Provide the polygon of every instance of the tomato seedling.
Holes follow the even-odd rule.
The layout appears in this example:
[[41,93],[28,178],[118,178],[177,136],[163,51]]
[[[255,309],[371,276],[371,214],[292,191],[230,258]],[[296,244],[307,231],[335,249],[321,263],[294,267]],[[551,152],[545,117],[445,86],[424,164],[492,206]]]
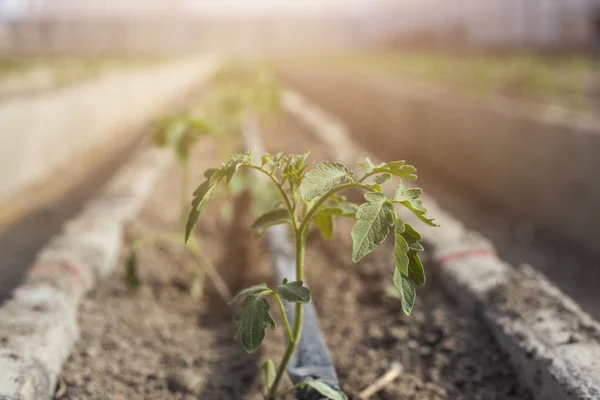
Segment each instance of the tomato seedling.
[[[205,120],[188,116],[175,116],[165,118],[159,122],[158,127],[153,136],[153,141],[156,146],[163,147],[170,147],[182,169],[181,191],[181,217],[184,222],[189,210],[190,172],[190,155],[194,147],[202,137],[212,134],[216,131]],[[134,241],[126,263],[125,279],[131,289],[136,289],[140,283],[138,272],[138,258],[137,254],[140,248],[148,244],[164,242],[184,245],[194,258],[199,267],[198,271],[191,277],[189,286],[190,294],[197,299],[201,296],[204,282],[204,274],[207,274],[222,297],[226,299],[230,296],[230,291],[211,263],[203,255],[200,248],[199,242],[195,239],[184,244],[181,240],[180,235],[172,234],[163,234],[154,236],[140,238]]]
[[[186,114],[166,117],[159,121],[153,137],[154,144],[160,147],[170,147],[182,169],[181,217],[184,222],[189,210],[190,174],[190,156],[194,147],[203,136],[218,134],[224,139],[239,131],[246,118],[250,116],[264,120],[270,118],[280,110],[280,91],[273,76],[267,70],[262,70],[253,65],[231,64],[220,68],[207,84],[206,94],[196,107],[189,110]],[[201,253],[199,241],[194,238],[185,243],[186,248],[191,252],[200,267],[199,271],[192,276],[189,287],[192,295],[197,298],[201,295],[205,271],[223,298],[227,300],[231,297],[226,284],[209,261]],[[127,261],[125,277],[127,283],[133,290],[139,286],[137,251],[144,245],[159,242],[168,242],[182,244],[180,235],[167,234],[135,240]],[[224,202],[221,210],[224,215],[231,204]],[[236,191],[242,190],[245,182],[240,182]]]
[[[399,204],[405,207],[427,225],[436,226],[434,221],[426,217],[426,210],[420,201],[421,189],[405,188],[401,180],[416,180],[416,169],[400,160],[374,166],[368,158],[360,164],[365,171],[361,178],[355,179],[354,173],[342,164],[328,161],[320,163],[308,171],[306,160],[309,153],[288,156],[265,154],[260,158],[260,163],[253,163],[253,153],[236,154],[219,167],[205,170],[205,181],[195,190],[190,212],[185,227],[185,240],[188,240],[208,200],[219,183],[228,184],[240,168],[247,168],[258,171],[270,179],[282,199],[272,209],[256,219],[252,227],[260,232],[273,225],[289,224],[295,240],[296,276],[294,281],[285,280],[274,288],[270,288],[264,283],[245,289],[232,299],[230,303],[243,299],[241,311],[236,315],[237,333],[246,352],[253,352],[260,346],[268,329],[274,329],[276,325],[270,313],[270,305],[267,298],[272,297],[280,310],[288,342],[283,358],[278,367],[269,359],[263,366],[266,379],[267,399],[274,399],[294,391],[303,386],[310,386],[325,396],[336,400],[347,398],[344,394],[333,389],[320,380],[303,382],[283,391],[278,391],[282,378],[292,355],[296,350],[302,330],[303,305],[311,301],[311,291],[304,283],[304,265],[306,238],[309,226],[314,223],[325,238],[332,236],[334,217],[348,217],[357,220],[351,232],[353,242],[352,259],[355,263],[370,253],[390,235],[394,234],[394,253],[395,265],[392,280],[399,293],[402,311],[409,316],[415,301],[415,285],[424,285],[425,275],[418,253],[424,249],[419,242],[422,236],[410,225],[405,223],[397,213],[394,204]],[[350,189],[359,189],[365,191],[365,201],[360,205],[350,202],[338,193]],[[388,199],[380,185],[393,178],[400,180],[392,197]],[[285,313],[283,299],[295,304],[294,321],[291,325]]]

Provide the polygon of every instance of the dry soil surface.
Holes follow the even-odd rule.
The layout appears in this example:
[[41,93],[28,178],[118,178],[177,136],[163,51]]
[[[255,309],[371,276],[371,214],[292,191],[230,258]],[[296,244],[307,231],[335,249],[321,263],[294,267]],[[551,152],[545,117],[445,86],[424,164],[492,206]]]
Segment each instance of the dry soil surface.
[[[57,397],[61,399],[260,399],[259,362],[270,356],[278,363],[283,351],[283,331],[268,332],[261,350],[248,356],[233,336],[235,328],[233,317],[239,305],[228,307],[207,281],[202,300],[194,300],[187,292],[189,277],[198,268],[184,249],[176,245],[148,246],[140,255],[142,287],[133,295],[123,281],[124,265],[120,266],[116,274],[98,286],[83,303],[79,319],[82,337],[62,374]],[[412,317],[403,317],[398,300],[388,295],[393,267],[391,243],[386,243],[358,264],[351,263],[350,221],[339,221],[333,238],[325,242],[314,231],[309,235],[306,262],[307,279],[343,388],[350,398],[357,399],[358,393],[386,371],[392,362],[402,362],[404,374],[377,394],[374,399],[530,400],[530,396],[520,386],[508,359],[499,349],[483,323],[464,311],[443,290],[432,267],[426,263],[429,281],[419,292]],[[233,200],[233,221],[223,211],[224,198],[212,202],[206,210],[196,231],[205,253],[234,291],[269,279],[270,260],[264,243],[247,230],[252,221],[244,194]],[[163,230],[181,232],[178,221],[178,171],[174,169],[161,179],[138,221],[131,226],[128,239]],[[300,153],[309,148],[313,151],[311,161],[317,161],[329,157],[329,149],[290,118],[280,118],[265,128],[264,141],[268,150]],[[195,182],[200,183],[202,170],[216,164],[219,144],[209,139],[201,144],[195,158]],[[273,307],[276,320],[280,317]]]

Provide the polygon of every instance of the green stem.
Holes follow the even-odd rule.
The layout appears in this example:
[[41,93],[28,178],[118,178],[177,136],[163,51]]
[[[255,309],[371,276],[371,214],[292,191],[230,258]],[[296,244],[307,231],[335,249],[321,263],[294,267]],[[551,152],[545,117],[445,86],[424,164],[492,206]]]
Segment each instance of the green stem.
[[253,165],[244,165],[244,166],[261,172],[270,178],[277,188],[286,205],[286,207],[292,217],[292,223],[294,230],[297,228],[298,224],[295,211],[294,212],[294,207],[282,186],[282,184],[271,174],[266,171],[260,167]]
[[[300,340],[302,329],[303,307],[302,303],[296,303],[295,308],[295,313],[294,326],[292,335],[292,339],[289,343],[281,362],[279,365],[274,382],[269,391],[268,396],[269,399],[276,399],[277,390],[291,358],[297,347]],[[303,280],[303,273],[305,250],[305,245],[306,237],[305,233],[299,230],[295,230],[296,248],[296,280]],[[296,220],[295,215],[293,220]]]
[[293,342],[293,336],[291,328],[285,310],[281,297],[276,292],[272,292],[276,300],[281,313],[287,336],[289,342]]
[[304,234],[310,222],[321,205],[330,197],[336,193],[343,190],[351,188],[360,188],[372,192],[378,191],[376,189],[369,185],[358,182],[351,182],[349,183],[334,187],[331,189],[322,196],[319,199],[309,210],[306,214],[302,221],[298,230],[302,234]]
[[357,182],[360,183],[361,183],[365,181],[366,179],[375,174],[375,172],[371,172],[366,174]]

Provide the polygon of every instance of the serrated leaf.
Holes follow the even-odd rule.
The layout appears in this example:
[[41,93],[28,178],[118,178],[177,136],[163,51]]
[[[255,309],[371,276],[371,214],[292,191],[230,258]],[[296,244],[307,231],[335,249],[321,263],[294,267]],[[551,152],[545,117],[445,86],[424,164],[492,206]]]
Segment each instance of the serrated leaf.
[[393,282],[398,291],[400,296],[401,306],[403,311],[406,315],[410,315],[414,306],[416,294],[414,286],[412,282],[408,278],[404,277],[400,271],[396,268],[394,268],[393,278]]
[[354,262],[357,262],[363,257],[371,252],[375,246],[381,244],[389,234],[395,221],[395,211],[392,204],[389,201],[382,193],[370,193],[365,194],[366,202],[359,207],[356,216],[357,221],[352,230],[351,234],[353,241],[353,247],[352,258]]
[[260,293],[269,289],[265,282],[260,284],[254,285],[241,291],[233,298],[227,304],[231,304],[240,298],[246,296]]
[[262,365],[263,376],[264,376],[266,387],[267,389],[271,389],[272,386],[274,382],[276,375],[276,368],[274,363],[271,359],[267,359]]
[[410,252],[409,257],[409,271],[408,278],[415,284],[421,286],[425,285],[426,279],[424,269],[421,261],[418,254],[415,252]]
[[310,302],[311,297],[311,293],[310,289],[304,286],[302,281],[295,281],[291,282],[286,282],[282,285],[278,285],[275,290],[282,298],[290,302],[298,303],[302,303],[302,304]]
[[233,156],[227,161],[222,165],[221,171],[225,175],[226,179],[226,184],[230,184],[229,183],[241,165],[250,165],[252,158],[252,152],[247,153],[239,154]]
[[389,173],[383,173],[383,174],[376,176],[374,180],[376,183],[381,185],[382,184],[386,182],[392,178],[392,175]]
[[324,194],[334,187],[337,186],[346,181],[350,174],[348,169],[342,164],[327,161],[319,164],[313,169],[305,174],[300,185],[301,196],[306,201],[310,201]]
[[334,389],[323,381],[319,379],[320,380],[316,380],[306,381],[304,383],[318,392],[323,396],[328,399],[335,400],[346,400],[349,398],[342,392]]
[[328,239],[332,238],[333,232],[333,219],[332,215],[322,214],[316,214],[313,219],[313,221],[320,231],[323,238]]
[[394,251],[395,267],[407,278],[409,274],[409,246],[402,234],[404,231],[404,225],[400,219],[397,219],[395,227],[394,238],[395,238],[394,245]]
[[372,168],[372,173],[389,173],[404,179],[410,180],[414,180],[417,178],[416,174],[416,169],[414,166],[406,164],[405,161],[392,161],[394,162],[384,163]]
[[184,242],[187,243],[192,232],[199,219],[201,212],[197,209],[193,206],[189,213],[186,223],[185,228],[185,233]]
[[207,201],[211,196],[220,178],[215,180],[214,178],[215,174],[214,174],[199,186],[193,193],[194,197],[192,201],[192,206],[189,213],[185,228],[185,242],[187,242],[193,230],[199,219],[201,213],[205,206]]
[[267,300],[261,294],[251,294],[246,297],[242,305],[241,311],[236,315],[235,319],[238,325],[235,337],[241,337],[241,341],[244,348],[248,353],[252,353],[257,350],[264,339],[267,328],[274,330],[276,326],[275,322],[269,312],[270,306]]
[[399,184],[396,188],[392,201],[403,205],[408,209],[423,222],[431,226],[438,226],[433,219],[430,219],[425,216],[427,210],[423,207],[421,200],[418,198],[422,195],[422,190],[418,188],[409,189],[405,189],[403,185]]
[[[222,177],[222,173],[220,169],[216,168],[209,168],[204,172],[204,176],[211,184],[213,183],[215,179],[219,179]],[[196,195],[196,193],[193,194]]]
[[[406,277],[415,284],[421,286],[425,284],[426,279],[423,266],[417,252],[423,251],[423,247],[418,241],[421,237],[410,224],[404,224],[404,231],[399,234],[397,230],[395,235],[396,242],[394,251],[396,262],[396,266],[402,273]],[[401,249],[399,248],[403,245],[402,240],[405,245]],[[405,260],[407,262],[406,267],[404,264]],[[401,266],[398,262],[402,262]]]
[[336,216],[351,217],[355,217],[357,211],[359,207],[357,204],[352,203],[348,202],[345,198],[340,196],[337,196],[332,198],[325,201],[316,213],[315,216],[321,215]]
[[409,224],[404,225],[405,229],[403,233],[402,231],[402,235],[406,241],[409,247],[409,250],[417,252],[424,250],[423,246],[418,242],[421,238],[420,234]]
[[138,263],[137,260],[137,254],[135,250],[132,250],[130,254],[127,259],[126,263],[125,280],[130,290],[136,290],[140,286],[140,282],[137,270]]
[[364,168],[366,174],[373,172],[372,171],[374,166],[371,160],[367,157],[364,162],[359,162],[358,164]]
[[288,210],[283,208],[277,208],[279,209],[272,210],[258,217],[252,225],[252,229],[256,230],[260,232],[264,231],[268,227],[284,223],[292,222]]

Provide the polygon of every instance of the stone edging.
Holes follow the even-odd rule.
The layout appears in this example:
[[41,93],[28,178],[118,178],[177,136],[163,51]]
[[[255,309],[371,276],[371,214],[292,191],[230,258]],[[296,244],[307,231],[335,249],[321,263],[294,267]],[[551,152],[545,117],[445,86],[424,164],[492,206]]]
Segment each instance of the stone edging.
[[56,235],[42,250],[28,271],[22,284],[14,290],[12,299],[0,307],[0,400],[39,400],[51,398],[62,366],[68,357],[74,344],[79,338],[77,311],[83,297],[97,282],[115,269],[123,242],[123,229],[125,224],[136,217],[160,174],[169,165],[171,158],[167,150],[145,149],[137,152],[131,160],[121,169],[95,198],[87,204],[80,214],[67,223],[60,234]]
[[[524,384],[528,386],[533,396],[540,400],[589,400],[600,399],[600,325],[569,298],[542,276],[529,267],[513,268],[498,258],[490,242],[476,233],[469,231],[457,220],[438,206],[433,199],[422,196],[429,212],[442,225],[439,229],[423,228],[423,237],[433,250],[434,260],[443,275],[441,281],[449,292],[459,301],[482,317],[502,348],[511,358]],[[358,146],[352,141],[343,125],[297,94],[285,91],[283,104],[286,111],[303,122],[325,143],[330,145],[340,161],[354,163],[356,159]],[[405,214],[406,220],[416,223],[414,216]]]

